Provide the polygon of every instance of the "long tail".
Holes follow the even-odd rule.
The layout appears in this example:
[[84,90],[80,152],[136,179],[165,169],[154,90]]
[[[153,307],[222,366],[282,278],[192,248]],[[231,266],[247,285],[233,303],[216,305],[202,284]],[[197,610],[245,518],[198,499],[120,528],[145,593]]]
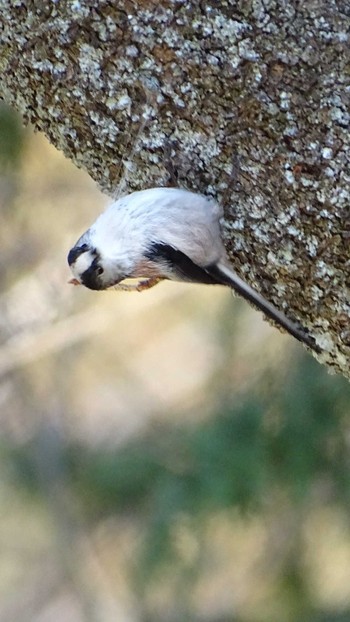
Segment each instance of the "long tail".
[[179,280],[185,280],[193,282],[209,284],[220,284],[228,286],[234,290],[244,298],[249,301],[271,319],[283,328],[298,340],[306,345],[317,353],[321,353],[321,350],[313,338],[306,330],[289,319],[239,277],[236,273],[223,263],[216,264],[212,264],[202,267],[195,263],[183,252],[164,242],[152,243],[146,255],[148,259],[157,261],[162,260],[171,270],[173,277]]
[[252,303],[267,316],[283,328],[298,340],[306,345],[318,354],[322,352],[312,336],[307,333],[306,329],[289,320],[286,316],[270,303],[260,294],[241,279],[238,275],[223,264],[217,264],[206,268],[206,271],[224,285],[228,285],[245,299]]

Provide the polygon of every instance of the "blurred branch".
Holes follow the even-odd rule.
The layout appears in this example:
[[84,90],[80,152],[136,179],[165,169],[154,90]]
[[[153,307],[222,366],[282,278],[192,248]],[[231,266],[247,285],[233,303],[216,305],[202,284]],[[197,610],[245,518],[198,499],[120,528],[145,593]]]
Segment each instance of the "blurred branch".
[[326,353],[324,361],[349,376],[349,342],[348,258],[349,153],[349,10],[347,1],[301,3],[255,2],[191,2],[123,0],[117,3],[89,1],[24,5],[2,0],[0,24],[2,44],[0,94],[79,166],[83,166],[105,191],[113,193],[121,179],[126,189],[174,183],[217,196],[226,209],[224,232],[227,248],[238,271],[268,297],[316,334]]
[[[0,377],[17,368],[30,363],[40,358],[62,350],[104,331],[108,325],[114,325],[116,320],[116,311],[113,304],[109,306],[98,304],[88,310],[63,319],[55,321],[59,308],[67,304],[67,295],[62,297],[62,282],[68,290],[63,274],[52,273],[53,277],[50,281],[42,277],[43,272],[50,273],[50,262],[43,262],[39,269],[29,277],[20,281],[7,293],[0,298],[1,325],[9,336],[5,340],[0,346]],[[164,302],[179,297],[178,289],[158,288],[157,297],[152,296],[143,298],[143,310],[153,312],[155,307],[161,306]],[[127,315],[128,319],[137,318],[140,311],[131,299],[129,305],[125,299],[123,305],[118,307],[118,316]],[[26,291],[26,308],[22,309],[23,291]],[[108,295],[113,296],[123,295],[111,291]],[[140,294],[130,293],[131,298]]]

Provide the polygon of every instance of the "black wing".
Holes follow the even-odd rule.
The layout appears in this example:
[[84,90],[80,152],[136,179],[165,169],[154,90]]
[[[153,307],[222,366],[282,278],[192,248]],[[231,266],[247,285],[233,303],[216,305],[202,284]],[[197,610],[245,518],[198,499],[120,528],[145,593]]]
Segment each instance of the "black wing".
[[184,253],[168,244],[160,242],[161,243],[152,243],[151,248],[144,254],[147,258],[153,261],[161,261],[168,265],[171,270],[178,279],[193,282],[205,284],[224,284],[222,280],[218,279],[214,274],[210,274],[206,268],[202,268],[196,264]]
[[245,299],[252,303],[255,307],[301,342],[305,344],[319,354],[321,350],[317,345],[313,337],[301,326],[289,319],[273,305],[238,276],[234,271],[229,269],[226,265],[220,264],[213,264],[203,267],[197,266],[187,255],[170,245],[162,243],[153,243],[148,251],[145,255],[148,259],[156,261],[162,260],[180,280],[206,284],[219,284],[228,286],[235,291]]

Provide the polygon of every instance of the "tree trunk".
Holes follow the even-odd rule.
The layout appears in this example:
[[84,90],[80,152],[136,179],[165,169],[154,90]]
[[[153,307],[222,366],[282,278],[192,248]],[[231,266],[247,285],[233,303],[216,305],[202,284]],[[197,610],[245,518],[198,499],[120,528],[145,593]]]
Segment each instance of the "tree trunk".
[[348,287],[350,220],[350,150],[349,146],[350,104],[350,9],[349,0],[317,0],[282,2],[275,0],[191,0],[66,0],[47,2],[0,0],[1,49],[0,54],[0,95],[79,166],[85,168],[107,193],[164,185],[178,185],[216,197],[225,208],[224,236],[227,250],[237,271],[278,307],[310,329],[325,352],[321,359],[349,377],[350,328]]

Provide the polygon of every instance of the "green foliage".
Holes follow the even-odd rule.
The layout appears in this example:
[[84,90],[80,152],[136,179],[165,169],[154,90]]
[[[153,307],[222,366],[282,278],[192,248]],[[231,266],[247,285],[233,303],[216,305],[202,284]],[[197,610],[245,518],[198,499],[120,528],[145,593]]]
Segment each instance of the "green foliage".
[[347,401],[349,397],[349,385],[343,378],[330,376],[308,357],[300,359],[298,367],[290,377],[288,384],[276,387],[263,401],[257,392],[242,398],[239,404],[222,404],[217,415],[195,428],[158,429],[156,435],[146,437],[119,450],[87,452],[74,448],[72,465],[75,482],[90,500],[96,499],[99,509],[103,504],[106,511],[130,507],[134,510],[152,504],[154,513],[166,521],[180,513],[196,514],[221,508],[234,507],[245,510],[259,507],[272,487],[287,490],[294,500],[307,496],[315,482],[326,478],[339,502],[347,502],[349,493],[349,468],[345,432],[347,425]]
[[301,359],[289,383],[277,390],[273,400],[278,406],[280,414],[280,422],[275,434],[270,436],[270,445],[271,465],[275,470],[278,482],[288,488],[294,497],[304,496],[310,493],[310,488],[315,481],[324,478],[330,481],[334,493],[341,499],[349,494],[349,468],[347,456],[348,450],[345,440],[345,431],[349,423],[348,417],[349,385],[344,379],[329,375],[310,358]]
[[17,169],[23,150],[23,143],[25,133],[19,116],[12,110],[4,104],[0,103],[0,169]]
[[[218,414],[196,427],[164,427],[119,449],[88,449],[82,446],[67,446],[64,458],[72,487],[90,516],[123,511],[139,512],[148,515],[151,532],[153,528],[166,540],[173,523],[179,516],[200,517],[221,509],[237,509],[241,511],[258,512],[272,493],[282,489],[294,502],[305,500],[317,482],[326,480],[332,493],[332,499],[343,505],[348,504],[350,488],[350,474],[345,432],[348,426],[347,409],[350,385],[341,378],[327,375],[310,357],[301,357],[295,370],[291,371],[287,384],[277,386],[262,400],[260,390],[241,397],[239,403],[230,404],[227,397],[220,406]],[[34,447],[27,447],[13,454],[13,463],[22,483],[32,489],[35,482]]]
[[[233,403],[224,395],[215,415],[196,426],[164,426],[120,448],[88,448],[82,445],[63,445],[60,459],[64,466],[65,484],[86,519],[92,522],[111,515],[122,514],[138,518],[142,526],[143,546],[135,565],[137,585],[144,587],[165,567],[182,568],[179,573],[190,582],[195,574],[195,560],[192,569],[184,566],[174,537],[174,528],[184,521],[198,535],[207,518],[221,511],[236,516],[239,511],[247,517],[263,515],[266,507],[277,499],[293,509],[307,507],[314,490],[321,484],[326,484],[328,495],[325,501],[336,505],[349,515],[350,469],[347,444],[349,385],[343,378],[330,376],[308,356],[299,359],[294,370],[290,370],[286,382],[277,384],[267,393],[258,388]],[[300,563],[300,542],[297,538],[280,572],[280,580],[276,582],[276,598],[285,614],[279,614],[279,622],[292,622],[302,619],[306,622],[342,622],[349,619],[345,613],[315,611],[305,580],[304,570]],[[42,474],[36,460],[36,441],[21,448],[1,448],[8,467],[7,477],[13,479],[32,495],[42,493]],[[52,469],[49,489],[55,489],[55,475]],[[260,622],[270,622],[269,613],[255,619]]]

